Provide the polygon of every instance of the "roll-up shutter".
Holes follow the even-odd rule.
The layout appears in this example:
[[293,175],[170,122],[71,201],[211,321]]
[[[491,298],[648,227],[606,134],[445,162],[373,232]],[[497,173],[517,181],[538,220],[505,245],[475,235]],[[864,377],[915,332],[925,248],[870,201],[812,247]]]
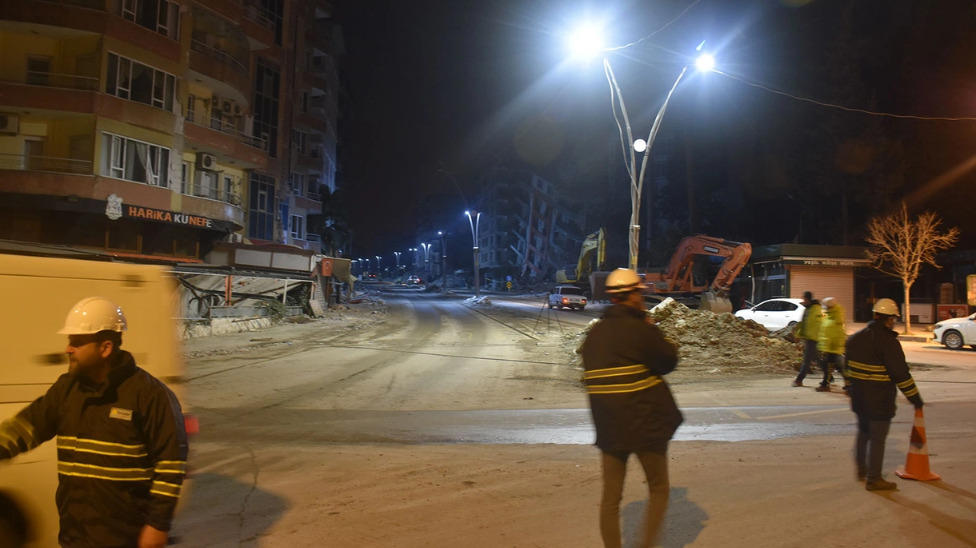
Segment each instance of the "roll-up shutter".
[[854,315],[854,280],[853,267],[839,266],[835,267],[788,265],[789,273],[788,285],[790,298],[802,298],[804,291],[811,291],[817,300],[822,300],[827,297],[834,297],[845,310],[845,324],[852,324]]

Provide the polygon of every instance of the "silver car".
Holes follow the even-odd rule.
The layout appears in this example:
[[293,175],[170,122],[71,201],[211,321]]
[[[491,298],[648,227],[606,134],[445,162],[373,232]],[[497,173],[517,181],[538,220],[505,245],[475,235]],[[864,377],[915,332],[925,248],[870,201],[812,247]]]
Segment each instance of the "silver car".
[[764,326],[768,331],[776,331],[788,326],[792,326],[801,321],[805,310],[801,299],[789,298],[775,298],[764,301],[753,307],[735,312],[735,316],[743,319],[752,320]]
[[940,321],[933,327],[933,339],[950,349],[957,350],[962,349],[963,346],[968,345],[976,350],[976,312],[966,318],[958,318]]

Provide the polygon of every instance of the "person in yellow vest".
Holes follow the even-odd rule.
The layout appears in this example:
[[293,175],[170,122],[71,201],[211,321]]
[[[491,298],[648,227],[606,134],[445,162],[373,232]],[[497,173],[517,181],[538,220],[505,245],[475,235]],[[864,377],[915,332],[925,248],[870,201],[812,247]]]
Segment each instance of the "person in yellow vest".
[[823,317],[823,309],[820,302],[813,298],[812,292],[806,291],[803,295],[803,305],[805,309],[803,317],[797,328],[796,334],[803,341],[803,356],[799,373],[791,385],[795,387],[802,387],[804,378],[810,371],[812,363],[819,363],[818,345],[821,325]]
[[[847,337],[844,320],[844,310],[835,298],[828,297],[823,300],[825,315],[821,323],[817,347],[822,354],[821,361],[821,367],[823,371],[823,378],[816,390],[820,392],[830,391],[833,380],[833,372],[837,370],[843,374],[843,358]],[[845,378],[844,390],[847,391],[848,382]]]

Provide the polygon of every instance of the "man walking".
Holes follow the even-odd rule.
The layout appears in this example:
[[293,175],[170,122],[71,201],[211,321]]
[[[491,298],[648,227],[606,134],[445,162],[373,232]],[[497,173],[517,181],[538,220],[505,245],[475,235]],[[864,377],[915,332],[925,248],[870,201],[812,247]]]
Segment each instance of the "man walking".
[[69,369],[44,394],[13,417],[0,424],[0,459],[9,459],[56,436],[59,480],[56,501],[60,516],[59,545],[68,548],[157,548],[166,546],[173,513],[180,494],[186,466],[187,442],[180,405],[173,393],[164,384],[136,365],[132,355],[120,348],[127,323],[122,309],[106,299],[91,296],[73,305],[59,334],[68,335]]
[[857,479],[866,480],[866,489],[870,491],[897,489],[897,484],[883,480],[882,471],[886,439],[892,419],[896,411],[896,386],[916,408],[923,408],[923,401],[908,368],[902,348],[893,327],[898,314],[897,305],[890,299],[885,298],[877,301],[873,308],[874,318],[865,328],[852,335],[847,342],[847,374],[851,381],[850,393],[852,410],[857,414],[858,430],[855,448]]
[[809,372],[812,363],[819,363],[819,354],[817,348],[821,323],[823,316],[822,307],[819,301],[813,298],[812,292],[806,291],[803,295],[803,305],[805,309],[803,317],[798,327],[797,333],[803,342],[803,353],[802,362],[799,373],[791,385],[795,387],[802,387],[804,379]]
[[606,290],[613,303],[589,332],[581,348],[585,372],[584,376],[596,430],[596,444],[602,454],[603,489],[600,510],[600,532],[606,548],[619,548],[621,544],[619,510],[629,454],[635,453],[646,475],[649,493],[640,547],[650,547],[657,537],[666,511],[670,489],[667,464],[667,446],[683,418],[663,377],[677,365],[677,350],[650,321],[644,307],[640,278],[635,271],[621,268],[611,273],[606,280]]
[[[826,297],[823,302],[825,310],[825,316],[821,322],[819,338],[817,348],[821,353],[821,366],[823,370],[823,379],[815,391],[822,392],[830,391],[834,378],[832,373],[836,370],[843,375],[843,358],[847,336],[844,317],[844,311],[840,304],[833,297]],[[848,382],[845,376],[844,385],[844,391],[848,389]]]

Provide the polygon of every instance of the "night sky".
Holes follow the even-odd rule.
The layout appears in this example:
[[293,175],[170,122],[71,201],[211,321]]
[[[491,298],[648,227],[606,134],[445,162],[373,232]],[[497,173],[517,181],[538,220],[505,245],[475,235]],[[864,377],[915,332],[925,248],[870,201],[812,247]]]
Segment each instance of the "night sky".
[[[694,0],[567,2],[516,0],[336,0],[336,16],[343,28],[347,54],[341,59],[345,91],[340,136],[341,181],[348,190],[353,256],[385,255],[415,245],[422,231],[442,229],[471,245],[463,209],[475,205],[477,176],[492,165],[518,165],[534,169],[568,193],[608,197],[629,203],[626,175],[610,104],[610,91],[600,62],[569,63],[563,40],[583,19],[603,22],[608,46],[635,45],[614,51],[609,58],[623,94],[636,136],[645,137],[665,94],[702,39],[717,59],[719,74],[688,73],[671,102],[657,144],[675,151],[675,181],[692,180],[665,190],[659,198],[675,232],[700,231],[762,245],[781,242],[859,244],[859,232],[869,217],[906,198],[912,211],[933,210],[962,231],[964,245],[976,245],[971,209],[976,185],[976,120],[945,120],[939,118],[976,118],[976,7],[968,1],[852,0]],[[839,228],[841,187],[845,189],[846,230]],[[837,107],[898,115],[879,116]],[[622,236],[626,217],[613,228]]]

